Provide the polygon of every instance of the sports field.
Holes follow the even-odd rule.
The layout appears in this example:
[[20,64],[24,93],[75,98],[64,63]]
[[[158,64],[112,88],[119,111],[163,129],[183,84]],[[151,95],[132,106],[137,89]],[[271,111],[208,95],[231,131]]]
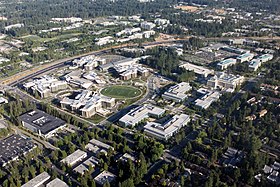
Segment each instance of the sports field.
[[102,94],[109,97],[120,99],[128,99],[140,96],[142,92],[141,91],[140,89],[131,86],[127,86],[117,85],[115,86],[110,86],[105,88],[101,90],[101,94]]

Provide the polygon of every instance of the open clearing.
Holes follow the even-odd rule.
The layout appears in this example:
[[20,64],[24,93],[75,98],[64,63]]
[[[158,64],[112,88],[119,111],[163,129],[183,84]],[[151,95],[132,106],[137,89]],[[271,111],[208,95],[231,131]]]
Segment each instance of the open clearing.
[[105,88],[101,90],[101,94],[102,94],[109,97],[120,99],[129,99],[137,97],[141,95],[142,93],[140,89],[130,86],[116,85],[114,86],[110,86]]
[[181,6],[177,6],[176,9],[180,9],[184,11],[193,12],[195,12],[201,9],[201,8],[194,6],[189,6],[183,5]]

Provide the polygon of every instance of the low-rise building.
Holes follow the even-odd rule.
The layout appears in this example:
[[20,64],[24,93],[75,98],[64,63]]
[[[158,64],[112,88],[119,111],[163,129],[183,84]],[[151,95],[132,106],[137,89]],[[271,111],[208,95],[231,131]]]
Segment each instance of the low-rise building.
[[255,55],[252,53],[246,53],[244,54],[243,54],[237,57],[237,62],[240,63],[247,62],[253,59]]
[[104,153],[106,156],[109,149],[114,150],[114,148],[113,147],[98,140],[94,139],[92,139],[85,147],[87,150],[95,154],[96,155],[100,153]]
[[165,113],[165,110],[161,108],[150,105],[142,105],[144,106],[140,106],[132,110],[120,119],[119,122],[122,125],[126,127],[129,126],[134,126],[143,120],[149,117],[159,118],[160,117]]
[[170,21],[166,19],[158,18],[154,20],[154,23],[157,25],[166,25],[170,24]]
[[181,102],[185,100],[185,99],[189,96],[185,93],[191,90],[193,88],[188,84],[190,83],[182,82],[178,84],[169,88],[162,96],[163,98],[167,100],[171,100],[177,102]]
[[52,93],[57,92],[61,90],[63,90],[67,88],[67,82],[63,81],[59,81],[58,79],[46,75],[38,79],[34,79],[33,81],[29,82],[23,84],[24,89],[34,95],[38,94],[41,98],[45,98],[50,96],[51,94]]
[[138,76],[147,77],[149,75],[149,71],[148,69],[143,67],[139,64],[136,64],[132,65],[126,65],[128,66],[121,65],[117,65],[113,67],[114,69],[120,77],[121,80],[129,80],[137,77]]
[[136,58],[126,58],[121,60],[120,60],[104,64],[105,65],[101,65],[98,67],[100,71],[108,71],[109,69],[114,67],[115,66],[130,66],[134,64],[136,64],[136,62],[140,59]]
[[181,115],[176,115],[171,118],[162,124],[154,122],[148,122],[144,127],[144,132],[149,135],[158,139],[165,140],[169,139],[171,137],[175,134],[190,121],[190,117],[188,115],[184,114],[179,114]]
[[221,95],[219,92],[215,91],[208,90],[203,88],[200,88],[197,92],[199,98],[194,101],[195,105],[196,106],[203,109],[207,109],[212,103],[218,100]]
[[239,75],[228,74],[224,72],[218,72],[214,75],[216,76],[211,77],[207,82],[207,86],[211,88],[212,89],[220,89],[224,90],[228,92],[233,92],[237,86],[242,84],[244,81],[244,77]]
[[26,128],[31,131],[38,134],[38,135],[43,137],[44,138],[49,138],[54,135],[57,131],[63,129],[66,125],[65,121],[62,120],[46,113],[40,110],[34,110],[29,112],[28,112],[20,116],[19,119],[21,122],[23,127]]
[[94,178],[95,182],[99,185],[102,186],[106,183],[108,182],[109,183],[113,182],[116,178],[117,177],[113,174],[109,172],[104,170],[103,172],[102,172]]
[[116,42],[115,41],[113,37],[109,36],[105,37],[96,39],[97,41],[95,43],[96,45],[101,46],[106,45],[112,43]]
[[40,174],[35,177],[20,187],[39,187],[45,183],[45,182],[49,180],[51,176],[46,172],[44,172]]
[[67,164],[67,165],[72,167],[74,165],[80,161],[81,161],[87,157],[87,153],[79,149],[77,150],[65,158],[61,160],[61,162]]
[[257,58],[252,60],[249,65],[249,69],[252,71],[256,71],[262,64],[263,63],[267,62],[273,59],[274,56],[271,54],[266,54],[262,55]]
[[21,156],[26,154],[33,150],[35,148],[36,148],[35,144],[30,140],[19,135],[12,135],[0,140],[0,164],[3,168],[5,166],[12,161],[16,160]]
[[74,167],[74,172],[78,173],[82,175],[86,172],[90,170],[89,169],[90,167],[95,168],[99,163],[98,159],[92,156],[85,161],[79,165],[75,168]]
[[104,96],[98,93],[87,90],[84,90],[78,94],[74,99],[66,97],[63,98],[60,102],[62,108],[64,109],[68,109],[77,113],[86,118],[89,118],[100,111],[102,112],[102,109],[112,108],[115,104],[115,99],[110,97]]
[[184,68],[189,71],[194,71],[194,73],[200,76],[204,77],[208,77],[210,75],[214,75],[214,70],[212,70],[205,68],[206,67],[195,65],[187,62],[180,66],[180,67]]
[[47,187],[69,187],[66,183],[58,178],[56,178],[54,179],[45,186]]
[[235,65],[237,62],[237,60],[233,58],[228,58],[230,59],[226,59],[222,61],[220,61],[217,65],[217,67],[222,70],[226,69],[231,66]]
[[130,154],[126,153],[125,153],[117,160],[123,162],[128,162],[128,160],[132,160],[130,161],[134,162],[136,161],[136,158]]
[[141,28],[145,29],[146,30],[152,30],[156,25],[154,23],[145,21],[140,24]]
[[106,62],[106,60],[101,58],[94,55],[88,55],[90,56],[81,57],[83,58],[73,60],[72,62],[73,66],[83,67],[84,65],[85,70],[90,71],[88,70],[93,70],[95,68],[99,65],[105,64]]

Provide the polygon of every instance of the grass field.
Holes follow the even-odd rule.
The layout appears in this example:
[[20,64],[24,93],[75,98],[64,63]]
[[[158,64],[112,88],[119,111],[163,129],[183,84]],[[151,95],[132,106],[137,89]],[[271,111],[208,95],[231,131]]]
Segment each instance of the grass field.
[[110,86],[105,88],[101,90],[101,94],[102,94],[109,97],[120,99],[128,99],[136,97],[141,95],[141,90],[137,88],[130,86],[123,86],[119,85],[121,86]]

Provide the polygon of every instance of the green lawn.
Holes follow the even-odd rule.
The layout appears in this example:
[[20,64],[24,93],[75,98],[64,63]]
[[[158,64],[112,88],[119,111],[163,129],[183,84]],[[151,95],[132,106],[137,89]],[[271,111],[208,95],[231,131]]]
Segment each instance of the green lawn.
[[110,86],[105,88],[101,90],[101,94],[102,94],[109,97],[121,99],[128,99],[136,97],[141,95],[141,93],[142,93],[140,89],[130,86],[123,86],[119,85],[121,86]]

